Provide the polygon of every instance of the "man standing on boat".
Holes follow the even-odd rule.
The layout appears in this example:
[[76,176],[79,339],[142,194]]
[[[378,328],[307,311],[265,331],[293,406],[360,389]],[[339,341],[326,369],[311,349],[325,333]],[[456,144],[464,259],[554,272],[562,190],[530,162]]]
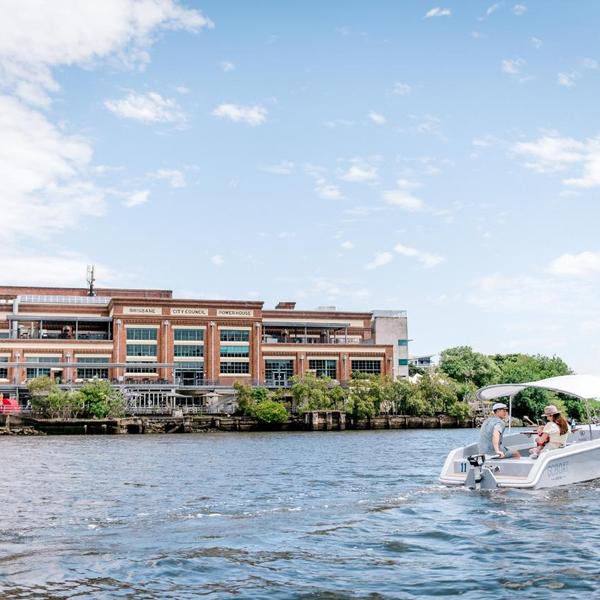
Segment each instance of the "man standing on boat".
[[486,455],[497,455],[501,458],[520,458],[520,453],[516,450],[508,450],[502,443],[502,438],[506,425],[505,421],[508,415],[508,407],[502,403],[497,403],[492,406],[493,415],[487,418],[483,423],[481,427],[479,445],[479,452]]

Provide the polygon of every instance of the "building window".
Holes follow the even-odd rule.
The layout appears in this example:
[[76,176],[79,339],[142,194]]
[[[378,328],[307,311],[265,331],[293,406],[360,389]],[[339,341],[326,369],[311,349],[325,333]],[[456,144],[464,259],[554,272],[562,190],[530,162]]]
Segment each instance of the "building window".
[[406,366],[409,364],[409,360],[408,359],[400,358],[402,359],[398,359],[398,365],[401,366]]
[[247,330],[222,329],[220,332],[220,338],[221,342],[248,342],[250,332]]
[[174,345],[174,357],[203,357],[204,348],[202,345]]
[[157,340],[158,328],[126,328],[127,335],[126,333],[127,340]]
[[351,360],[351,369],[352,373],[381,374],[381,361],[377,360]]
[[287,387],[289,380],[293,375],[293,360],[285,360],[265,359],[265,377],[267,386],[272,387]]
[[408,340],[406,339],[399,339],[397,342],[398,346],[408,347]]
[[[156,369],[150,366],[146,367],[137,367],[126,366],[126,374],[151,374],[156,375],[157,373]],[[148,363],[150,365],[154,363]]]
[[[31,379],[42,376],[50,376],[51,371],[51,367],[27,367],[26,371],[27,375],[26,374],[27,379]],[[57,357],[25,357],[25,362],[30,363],[59,363],[61,358]]]
[[151,344],[146,345],[142,344],[127,344],[126,351],[128,356],[153,356],[153,357],[157,355],[157,345]]
[[175,380],[177,385],[184,386],[199,386],[203,384],[204,378],[204,370],[203,363],[199,362],[177,362],[175,368]]
[[2,366],[2,363],[7,363],[8,361],[8,357],[0,357],[0,379],[7,379],[8,377],[8,370],[6,367]]
[[249,357],[249,346],[220,346],[220,356],[225,358],[232,357]]
[[97,364],[99,365],[108,363],[110,359],[101,357],[77,357],[77,363],[87,363],[86,367],[77,368],[77,379],[91,379],[95,378],[102,379],[108,379],[108,368],[104,368],[100,366],[96,367],[90,365],[93,364]]
[[249,362],[221,362],[220,368],[221,374],[249,374]]
[[337,375],[337,360],[320,360],[322,359],[315,360],[311,359],[309,362],[309,369],[314,371],[319,378],[325,376],[330,378],[335,379]]
[[204,330],[198,329],[174,329],[173,332],[175,341],[204,341]]
[[0,330],[0,339],[7,339],[10,337],[10,333],[9,330]]

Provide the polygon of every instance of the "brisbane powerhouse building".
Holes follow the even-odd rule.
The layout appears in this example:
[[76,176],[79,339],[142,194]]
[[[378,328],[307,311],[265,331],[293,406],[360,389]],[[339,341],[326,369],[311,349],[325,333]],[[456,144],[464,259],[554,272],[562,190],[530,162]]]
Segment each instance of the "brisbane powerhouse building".
[[333,378],[343,384],[357,371],[396,378],[408,376],[408,350],[407,319],[404,311],[347,312],[324,306],[316,310],[296,310],[294,302],[280,302],[275,309],[265,309],[261,301],[190,300],[176,299],[170,290],[97,289],[92,297],[86,288],[57,288],[0,286],[0,392],[8,393],[26,385],[28,380],[41,375],[48,375],[61,385],[74,385],[96,378],[107,379],[116,384],[143,389],[168,387],[175,393],[208,392],[230,387],[236,382],[275,388],[289,386],[291,377],[311,372]]

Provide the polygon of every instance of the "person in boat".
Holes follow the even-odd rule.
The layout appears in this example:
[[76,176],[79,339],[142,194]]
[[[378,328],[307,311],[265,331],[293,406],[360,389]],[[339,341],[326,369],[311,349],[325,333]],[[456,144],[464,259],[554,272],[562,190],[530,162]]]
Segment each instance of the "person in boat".
[[561,414],[558,408],[554,405],[549,405],[545,407],[543,416],[547,419],[546,426],[538,428],[538,435],[536,439],[536,447],[530,450],[531,458],[537,458],[541,452],[564,447],[571,429],[568,422]]
[[481,427],[479,445],[479,452],[488,455],[496,455],[500,458],[520,458],[520,453],[516,450],[511,450],[505,447],[502,442],[503,435],[506,425],[506,421],[508,414],[508,407],[502,403],[495,403],[492,408],[493,414],[484,421]]

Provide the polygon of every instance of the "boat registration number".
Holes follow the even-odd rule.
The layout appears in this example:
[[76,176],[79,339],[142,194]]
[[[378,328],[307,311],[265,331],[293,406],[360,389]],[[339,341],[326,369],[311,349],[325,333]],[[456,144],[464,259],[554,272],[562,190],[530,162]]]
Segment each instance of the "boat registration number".
[[568,471],[568,461],[560,461],[552,464],[548,466],[547,471],[548,478],[551,480],[559,480],[565,478]]

